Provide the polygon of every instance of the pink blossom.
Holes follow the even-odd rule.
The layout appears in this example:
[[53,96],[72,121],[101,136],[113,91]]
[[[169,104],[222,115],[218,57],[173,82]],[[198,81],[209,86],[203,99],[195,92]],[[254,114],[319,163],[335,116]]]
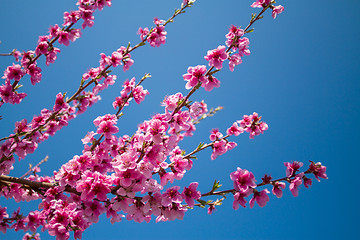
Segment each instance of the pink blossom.
[[240,121],[238,121],[241,127],[246,131],[250,133],[249,137],[252,139],[256,136],[260,134],[262,134],[268,129],[268,125],[264,122],[260,122],[261,119],[255,111],[252,115],[244,115],[242,120]]
[[121,96],[116,97],[114,103],[113,101],[112,105],[114,108],[115,109],[119,107],[119,108],[123,106],[127,106],[129,105],[129,101],[128,96],[126,93],[122,92],[121,91]]
[[304,176],[303,178],[303,182],[305,187],[308,188],[312,185],[312,179],[308,178]]
[[107,218],[110,218],[111,216],[111,221],[110,219],[111,224],[114,224],[116,222],[120,222],[125,215],[121,214],[119,214],[111,207],[114,205],[110,204],[107,208],[106,215]]
[[69,37],[70,41],[74,42],[75,40],[81,37],[81,33],[82,34],[80,29],[71,29],[69,32]]
[[22,240],[40,240],[40,234],[38,233],[30,235],[31,234],[27,233],[23,236]]
[[256,0],[256,2],[254,2],[251,6],[251,7],[256,8],[261,8],[266,6],[270,4],[272,0]]
[[204,114],[208,111],[206,103],[203,102],[205,101],[199,102],[197,102],[197,101],[193,103],[190,108],[190,116],[194,119],[195,119],[200,116]]
[[227,142],[225,140],[221,140],[219,141],[215,141],[213,145],[212,146],[213,151],[211,155],[211,160],[215,160],[217,157],[218,156],[223,154],[226,153],[227,149],[226,144],[227,146]]
[[244,129],[238,126],[237,122],[234,122],[232,126],[231,127],[227,129],[227,134],[231,136],[232,135],[238,136],[239,135],[244,132]]
[[5,85],[1,85],[0,88],[0,96],[2,100],[6,103],[13,103],[13,98],[15,97],[15,93],[13,92],[12,85],[11,86],[10,81],[5,81]]
[[112,3],[111,4],[111,0],[99,0],[95,2],[95,6],[101,11],[105,6],[111,7]]
[[297,175],[291,182],[289,186],[289,188],[294,197],[297,197],[298,195],[298,190],[299,192],[298,188],[302,183],[302,178],[304,175],[304,173],[301,173]]
[[[162,44],[165,44],[166,37],[167,33],[165,30],[165,26],[158,25],[158,26],[154,28],[147,39],[148,43],[149,41],[150,46],[154,47],[158,47]],[[160,22],[159,23],[160,25]]]
[[151,192],[152,193],[160,192],[163,188],[163,186],[159,184],[156,180],[151,178],[151,179],[146,180],[144,183],[144,188],[141,193],[142,193],[142,194]]
[[187,83],[185,87],[187,89],[189,89],[197,85],[199,82],[203,83],[208,81],[206,76],[204,75],[206,72],[207,71],[206,66],[202,65],[200,65],[193,67],[189,67],[187,71],[188,73],[183,75],[184,80],[188,82]]
[[35,50],[35,52],[37,55],[42,54],[47,54],[48,52],[48,48],[49,46],[47,41],[42,41],[40,42],[39,42]]
[[232,71],[233,72],[236,65],[238,65],[242,63],[242,60],[240,54],[232,54],[234,55],[230,56],[229,63],[229,67],[230,71]]
[[66,227],[65,227],[59,223],[55,223],[54,225],[49,226],[49,230],[48,231],[49,235],[54,236],[56,236],[56,239],[63,240],[63,239],[65,240],[69,239],[70,235],[69,232]]
[[164,105],[168,111],[174,111],[176,108],[179,101],[179,100],[183,99],[183,97],[182,93],[178,93],[171,95],[166,98],[162,103],[163,107]]
[[133,91],[133,96],[136,103],[139,104],[145,99],[145,96],[149,94],[148,90],[144,90],[142,86],[140,85],[141,86],[137,86]]
[[122,86],[123,88],[124,89],[120,92],[129,93],[135,88],[135,78],[133,78],[129,81],[127,78],[124,82]]
[[318,178],[322,178],[326,179],[328,178],[326,172],[326,167],[321,165],[321,163],[319,162],[317,163],[311,162],[310,166],[308,171],[309,171],[314,174],[315,178],[319,181],[321,180]]
[[266,189],[263,190],[259,192],[258,191],[254,192],[254,194],[252,198],[249,202],[250,208],[253,208],[256,201],[260,207],[264,207],[269,200],[269,196],[268,195],[270,192]]
[[239,50],[239,54],[242,58],[243,55],[250,55],[250,50],[248,48],[250,43],[248,38],[245,37],[240,39],[239,38],[237,46]]
[[172,172],[167,172],[163,171],[165,172],[159,172],[160,178],[161,183],[159,183],[163,186],[165,186],[168,182],[173,183],[174,181],[174,173]]
[[167,129],[167,124],[163,124],[161,120],[157,119],[153,119],[150,123],[150,127],[149,131],[152,136],[152,139],[155,144],[160,144],[162,141],[162,136],[165,132]]
[[24,159],[27,154],[30,154],[34,152],[38,145],[34,142],[26,140],[22,140],[21,142],[17,142],[14,146],[14,150],[17,155],[18,155],[20,159]]
[[81,8],[81,7],[79,8],[81,15],[81,17],[84,21],[82,25],[82,28],[85,29],[87,27],[92,27],[94,23],[93,19],[94,21],[93,11],[89,9]]
[[13,65],[6,68],[3,78],[10,80],[14,79],[15,81],[19,81],[25,74],[25,72],[18,63],[16,66],[13,62]]
[[211,133],[209,137],[211,141],[219,140],[220,139],[223,137],[223,134],[218,131],[220,130],[216,129],[212,129]]
[[202,88],[203,86],[206,91],[211,91],[215,86],[215,88],[219,88],[220,86],[220,81],[216,78],[214,76],[210,75],[207,79],[208,81],[202,83]]
[[240,192],[247,192],[250,188],[254,188],[257,186],[255,182],[256,181],[254,176],[253,173],[249,172],[248,170],[244,170],[238,167],[237,170],[237,171],[231,173],[230,176],[231,179],[234,183],[234,189]]
[[32,62],[33,56],[34,58],[35,52],[33,51],[26,51],[28,52],[24,52],[22,57],[21,62],[20,60],[22,66],[26,66],[28,65],[31,60]]
[[209,204],[208,211],[209,216],[211,214],[216,210],[215,205],[216,204]]
[[173,203],[180,203],[183,201],[183,197],[182,196],[178,191],[180,188],[179,186],[175,186],[166,190],[166,191],[162,196],[162,205],[166,207],[170,206]]
[[301,162],[295,161],[292,163],[286,162],[283,164],[287,167],[286,170],[286,175],[287,177],[291,177],[295,175],[298,170],[303,166],[303,163]]
[[32,64],[26,69],[26,73],[31,76],[31,81],[32,85],[34,85],[39,82],[41,81],[42,76],[41,71],[42,71],[40,67],[39,67],[34,64]]
[[110,62],[113,67],[115,67],[121,64],[121,61],[123,58],[122,54],[116,51],[112,53],[110,60]]
[[70,42],[69,41],[69,33],[65,31],[60,31],[59,36],[58,42],[61,44],[64,44],[65,46],[69,46]]
[[223,61],[224,61],[228,58],[228,54],[226,52],[226,47],[224,46],[218,46],[218,48],[213,50],[209,50],[207,53],[207,56],[203,57],[208,61],[209,61],[209,66],[213,66],[217,69],[221,69]]
[[272,192],[275,196],[276,195],[277,198],[281,198],[283,194],[282,189],[281,191],[281,187],[283,189],[285,189],[286,184],[283,182],[275,182],[274,184],[273,182],[273,187]]
[[233,25],[232,25],[230,29],[228,34],[226,34],[226,39],[227,37],[226,44],[228,47],[232,46],[233,51],[236,51],[237,49],[238,42],[240,38],[244,35],[244,30]]
[[58,36],[61,30],[61,28],[56,24],[55,26],[51,26],[49,30],[50,34],[50,38],[54,38]]
[[100,134],[104,134],[105,138],[111,138],[113,134],[117,133],[119,131],[118,127],[114,125],[117,122],[109,121],[102,121],[99,125],[98,130],[97,128],[97,133]]
[[191,120],[190,115],[188,111],[185,111],[183,112],[180,111],[173,116],[174,121],[170,124],[171,128],[172,126],[176,132],[183,131],[184,131],[188,130],[191,126],[190,127],[190,122]]
[[27,121],[28,120],[24,119],[20,121],[15,123],[15,126],[14,133],[20,133],[25,132],[29,130],[27,123]]
[[177,155],[170,158],[170,159],[173,164],[173,166],[174,170],[172,171],[176,170],[177,173],[185,173],[185,170],[190,170],[192,167],[192,162],[185,158],[184,159],[182,155]]
[[139,34],[142,41],[144,41],[145,37],[149,34],[149,29],[147,27],[143,29],[140,27],[138,30],[137,34]]
[[127,188],[131,186],[136,180],[140,180],[142,176],[136,169],[130,169],[130,168],[125,171],[123,171],[118,173],[118,177],[120,178],[120,182],[119,184],[125,188]]
[[40,213],[42,212],[36,211],[32,211],[34,212],[30,212],[26,218],[25,221],[26,222],[28,227],[31,231],[35,232],[38,227],[44,224],[45,220],[45,217]]
[[233,208],[234,210],[238,210],[240,205],[245,208],[246,206],[246,202],[247,202],[245,198],[249,196],[249,195],[253,193],[253,190],[251,189],[249,189],[245,192],[236,192],[234,195]]
[[60,49],[55,47],[46,55],[46,65],[48,66],[51,64],[49,63],[54,63],[57,58],[57,53],[61,52],[60,51]]
[[20,61],[19,60],[19,58],[22,54],[18,51],[16,51],[14,50],[12,54],[14,57],[16,62]]
[[277,15],[283,12],[284,11],[284,7],[281,5],[277,5],[279,6],[274,6],[272,10],[272,17],[275,19]]
[[86,201],[91,201],[93,200],[95,196],[101,201],[105,201],[107,198],[106,194],[107,195],[110,191],[111,182],[110,177],[104,176],[98,172],[92,172],[86,171],[84,175],[82,176],[81,180],[78,180],[76,184],[76,190],[81,193],[81,200]]
[[134,170],[137,166],[136,162],[137,158],[136,152],[129,151],[119,155],[117,155],[113,161],[112,164],[113,165],[116,172],[121,172],[125,171],[129,169]]
[[66,108],[68,104],[64,101],[64,97],[63,94],[59,93],[56,96],[55,104],[53,108],[54,111],[58,111],[59,110],[64,109]]
[[71,11],[70,13],[68,12],[64,12],[64,21],[63,26],[67,26],[71,24],[71,23],[75,23],[79,20],[80,16],[81,16],[79,11]]
[[90,221],[88,222],[97,223],[99,220],[99,216],[105,212],[106,210],[106,208],[98,201],[93,201],[91,202],[86,202],[84,203],[85,207],[84,213],[86,220]]

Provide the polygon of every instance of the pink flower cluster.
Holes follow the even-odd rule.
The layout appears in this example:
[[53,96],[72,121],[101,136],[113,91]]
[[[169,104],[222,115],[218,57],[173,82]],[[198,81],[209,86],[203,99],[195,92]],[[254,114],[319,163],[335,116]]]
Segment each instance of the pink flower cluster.
[[262,133],[269,128],[265,122],[260,122],[261,119],[255,111],[252,115],[248,116],[249,115],[244,115],[242,120],[234,122],[232,126],[227,129],[227,136],[224,137],[222,133],[217,129],[213,129],[211,133],[209,139],[213,142],[211,146],[213,151],[211,157],[212,160],[214,160],[219,156],[236,147],[238,145],[234,142],[231,142],[226,139],[232,135],[238,136],[239,135],[246,131],[250,133],[250,139],[252,139],[256,136]]
[[147,27],[143,29],[140,27],[138,31],[138,35],[139,34],[142,41],[143,41],[147,40],[152,47],[158,47],[162,44],[165,44],[167,32],[165,31],[165,27],[164,25],[165,21],[163,20],[159,20],[158,18],[154,18],[154,22],[156,26],[155,28],[150,31],[149,30]]
[[234,172],[230,174],[230,177],[233,182],[234,186],[234,196],[233,207],[236,211],[240,205],[245,208],[247,201],[245,198],[253,194],[253,196],[249,202],[250,208],[254,207],[255,201],[260,207],[264,207],[269,200],[270,200],[268,195],[270,192],[266,189],[259,191],[255,189],[263,185],[271,184],[273,187],[272,192],[277,198],[281,198],[283,194],[283,190],[286,186],[285,181],[289,182],[289,189],[294,197],[297,197],[299,192],[299,187],[302,183],[307,189],[312,183],[312,179],[308,178],[305,174],[314,174],[315,178],[319,181],[319,177],[322,178],[327,179],[326,171],[326,167],[321,165],[321,163],[317,163],[311,162],[308,170],[297,174],[296,173],[303,164],[303,163],[295,161],[291,163],[288,162],[284,163],[286,167],[286,177],[281,179],[276,180],[272,180],[272,177],[266,175],[262,178],[263,182],[257,185],[254,175],[250,172],[246,170],[239,168]]
[[222,133],[220,133],[218,129],[213,129],[209,137],[212,142],[213,140],[212,148],[212,152],[211,159],[214,160],[218,157],[217,156],[225,154],[228,151],[236,147],[238,145],[234,142],[230,142],[225,138],[224,138]]
[[[248,38],[242,36],[245,34],[244,30],[235,26],[231,26],[230,30],[229,31],[226,35],[227,40],[225,42],[227,46],[231,48],[231,49],[234,53],[229,58],[229,65],[230,71],[234,71],[235,66],[240,64],[243,62],[242,61],[241,57],[245,55],[250,55],[249,45],[250,43]],[[235,52],[238,51],[237,53]]]
[[202,87],[204,87],[206,91],[211,91],[215,86],[216,88],[220,87],[220,81],[216,78],[213,76],[206,76],[206,72],[207,72],[206,66],[202,65],[199,65],[194,67],[189,67],[187,71],[188,73],[183,75],[184,80],[187,81],[185,88],[190,89],[196,86],[197,86],[200,82]]
[[[187,73],[183,75],[187,89],[192,89],[188,95],[177,93],[166,97],[162,103],[164,111],[139,124],[137,130],[131,137],[127,135],[117,136],[119,129],[117,125],[121,110],[133,99],[139,104],[149,92],[140,85],[146,76],[137,85],[134,78],[125,81],[119,97],[112,103],[117,113],[97,117],[93,122],[96,130],[88,133],[82,140],[84,147],[81,155],[76,155],[66,163],[51,177],[40,177],[36,174],[27,178],[17,178],[13,180],[6,175],[12,168],[15,153],[21,160],[35,150],[38,144],[67,124],[70,119],[83,112],[100,98],[97,93],[115,83],[116,75],[109,75],[108,68],[122,66],[126,72],[133,63],[130,52],[138,47],[121,47],[108,56],[102,52],[98,67],[89,69],[83,76],[80,87],[72,97],[68,98],[62,93],[57,94],[52,110],[45,109],[29,123],[25,119],[16,123],[14,133],[0,146],[0,195],[8,199],[13,198],[16,202],[41,199],[40,211],[31,211],[27,216],[20,214],[20,209],[14,212],[10,219],[6,208],[0,207],[0,232],[10,228],[34,232],[41,227],[58,240],[69,239],[71,230],[75,239],[81,239],[83,232],[91,225],[98,222],[100,215],[105,213],[112,223],[119,222],[124,218],[138,222],[148,222],[155,216],[156,222],[182,219],[187,210],[196,206],[208,206],[208,214],[212,213],[222,200],[204,202],[201,197],[232,193],[234,197],[233,208],[245,207],[247,202],[246,198],[252,195],[249,204],[252,209],[256,203],[263,208],[269,200],[269,193],[267,189],[260,190],[256,188],[269,184],[273,186],[272,193],[280,199],[286,186],[284,182],[289,182],[289,188],[294,196],[298,195],[299,186],[309,187],[313,181],[305,176],[312,173],[317,180],[327,178],[326,168],[319,163],[311,163],[308,171],[297,173],[303,164],[299,162],[286,163],[286,177],[276,180],[266,175],[258,185],[252,172],[239,168],[230,174],[234,189],[215,192],[221,186],[215,181],[213,189],[204,195],[198,189],[198,182],[192,182],[181,191],[180,186],[168,185],[182,179],[187,172],[192,169],[194,154],[208,147],[212,148],[211,160],[237,146],[236,142],[230,142],[227,138],[248,132],[252,138],[263,133],[269,128],[255,112],[233,123],[225,137],[217,128],[211,131],[209,144],[201,144],[193,151],[188,154],[179,147],[179,143],[195,131],[197,122],[206,117],[208,110],[205,102],[189,101],[191,94],[201,86],[208,92],[221,84],[210,71],[214,68],[221,70],[223,63],[228,58],[231,72],[241,61],[241,57],[250,53],[248,49],[249,40],[243,37],[245,31],[233,26],[226,36],[228,49],[224,45],[209,51],[205,57],[210,67],[209,71],[204,64],[188,68]],[[53,47],[50,39],[58,39],[60,44],[68,45],[70,41],[80,36],[80,31],[70,27],[80,19],[84,19],[83,28],[93,26],[93,11],[111,5],[111,0],[78,0],[79,10],[65,14],[64,28],[52,27],[50,36],[41,38],[34,54],[46,56],[50,64],[56,57],[57,50]],[[139,33],[143,45],[146,40],[155,48],[166,42],[165,21],[154,18],[155,28],[151,30],[139,28]],[[19,81],[31,65],[25,70],[19,65],[13,65],[5,71],[6,82]],[[31,69],[31,81],[38,82],[41,77],[41,70],[35,65]],[[38,235],[25,234],[24,239],[39,239]],[[194,0],[183,0],[182,7],[193,4]],[[34,55],[24,59],[35,64]],[[262,7],[272,2],[258,0]],[[95,85],[91,91],[84,91],[91,83]]]
[[[211,68],[215,67],[218,70],[222,69],[224,60],[229,60],[229,67],[231,71],[234,71],[235,66],[242,63],[241,57],[244,55],[249,55],[250,53],[248,48],[249,44],[249,39],[241,36],[245,35],[243,30],[234,26],[232,26],[229,32],[226,36],[226,44],[229,48],[227,50],[225,46],[220,45],[215,49],[209,50],[204,58],[208,61]],[[199,83],[207,91],[211,91],[215,86],[216,88],[220,87],[220,81],[208,72],[212,69],[207,70],[206,66],[202,65],[199,65],[194,67],[189,67],[186,74],[183,75],[184,80],[187,81],[185,88],[190,89],[197,86]],[[230,49],[234,52],[238,51],[238,53],[231,54]]]
[[284,11],[284,7],[280,5],[277,6],[271,5],[273,2],[272,0],[256,0],[251,6],[251,7],[256,8],[264,8],[268,7],[270,5],[270,7],[272,10],[272,17],[275,19],[277,15],[283,12]]
[[[82,28],[93,26],[94,22],[93,23],[94,18],[93,14],[96,9],[102,10],[106,6],[111,6],[111,0],[78,0],[77,5],[79,6],[78,10],[64,13],[64,21],[62,29],[57,24],[49,28],[49,35],[40,36],[35,51],[29,51],[21,53],[16,50],[13,54],[17,62],[22,54],[21,65],[17,64],[7,67],[4,73],[5,84],[0,86],[0,97],[1,99],[0,106],[4,103],[19,104],[22,99],[26,97],[26,93],[18,93],[15,88],[18,82],[24,75],[29,74],[32,85],[40,82],[42,77],[42,69],[37,64],[37,59],[43,54],[46,58],[46,65],[54,63],[57,58],[57,54],[61,50],[52,45],[57,41],[61,44],[68,46],[71,40],[73,42],[81,36],[81,33],[80,29],[70,28],[81,19],[83,20]],[[13,86],[11,80],[15,81]]]
[[[76,115],[85,112],[87,108],[91,106],[100,99],[98,93],[111,85],[115,84],[116,75],[108,75],[104,72],[111,66],[115,67],[122,65],[125,72],[133,63],[131,56],[126,48],[122,46],[109,57],[104,54],[100,54],[101,58],[99,62],[99,67],[88,70],[83,76],[82,80],[96,83],[95,87],[91,91],[85,92],[86,91],[79,92],[77,96],[73,98],[73,107],[65,100],[65,96],[61,93],[57,94],[53,110],[43,109],[40,115],[34,116],[32,121],[28,124],[26,119],[16,123],[15,135],[10,135],[8,140],[1,145],[0,152],[0,173],[4,174],[8,174],[12,167],[14,160],[13,153],[17,154],[21,160],[28,154],[32,153],[37,148],[38,144],[54,134],[64,126],[68,126],[68,121],[76,117]],[[141,85],[133,89],[128,85],[124,91],[125,96],[131,90],[131,95],[137,103],[143,101],[148,92]],[[20,74],[14,72],[22,70],[15,66],[7,75],[14,78]],[[8,86],[9,94],[12,94],[11,86]],[[18,136],[27,136],[22,139]]]
[[145,91],[141,85],[137,86],[135,86],[135,78],[132,78],[129,82],[128,78],[125,82],[124,81],[123,88],[120,93],[120,96],[116,97],[116,98],[112,105],[113,105],[114,109],[118,108],[121,110],[124,106],[128,106],[133,97],[135,101],[138,105],[139,104],[146,98],[144,97],[150,93],[146,89]]
[[[13,152],[21,159],[24,159],[26,155],[34,152],[40,142],[44,141],[50,136],[54,135],[56,131],[60,130],[62,127],[67,126],[69,120],[73,119],[74,117],[75,108],[70,106],[69,104],[64,101],[64,95],[62,93],[57,94],[53,110],[43,109],[39,116],[34,116],[29,124],[26,119],[15,123],[15,127],[14,134],[10,135],[8,139],[1,145],[0,152],[0,174],[8,174],[11,169],[14,159]],[[26,135],[28,137],[21,138],[22,135]]]
[[237,136],[245,131],[250,133],[249,137],[252,139],[256,136],[264,133],[264,131],[268,130],[268,125],[264,122],[260,122],[261,119],[255,111],[252,115],[244,115],[242,120],[239,120],[233,123],[231,127],[227,129],[227,133],[229,136],[233,135]]

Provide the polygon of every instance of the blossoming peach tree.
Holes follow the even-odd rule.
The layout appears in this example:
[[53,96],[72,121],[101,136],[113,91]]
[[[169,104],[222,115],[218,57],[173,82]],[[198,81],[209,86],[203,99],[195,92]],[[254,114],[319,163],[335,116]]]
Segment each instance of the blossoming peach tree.
[[[197,124],[207,117],[214,115],[221,107],[208,110],[206,102],[191,100],[193,94],[201,88],[209,92],[221,85],[215,74],[228,67],[232,72],[237,65],[242,63],[244,56],[250,55],[248,34],[252,31],[252,25],[261,19],[266,12],[270,10],[274,20],[285,8],[271,0],[257,0],[250,7],[259,8],[259,12],[251,16],[250,21],[244,29],[232,25],[225,37],[225,43],[207,52],[205,65],[189,66],[184,76],[186,93],[179,92],[165,97],[162,103],[164,110],[139,124],[136,132],[128,135],[118,136],[119,128],[117,124],[124,108],[130,105],[132,99],[139,105],[149,93],[142,85],[145,80],[151,77],[148,73],[139,80],[133,78],[124,82],[119,96],[115,98],[112,104],[114,112],[98,117],[93,121],[97,131],[90,131],[82,140],[84,146],[81,155],[76,155],[50,176],[40,176],[40,166],[46,159],[33,166],[22,176],[10,176],[16,158],[22,160],[37,149],[38,145],[53,135],[78,115],[100,100],[100,92],[114,84],[117,78],[111,69],[122,66],[123,71],[128,71],[134,63],[131,53],[146,45],[159,47],[166,42],[167,33],[165,29],[178,15],[185,13],[185,9],[194,5],[195,0],[185,0],[169,19],[165,20],[155,18],[153,27],[139,28],[140,41],[135,45],[121,46],[110,55],[100,53],[99,65],[90,69],[82,75],[79,88],[70,96],[64,93],[58,93],[55,98],[55,103],[51,109],[44,109],[30,120],[24,119],[15,123],[14,134],[1,138],[0,159],[0,198],[13,199],[17,202],[40,200],[39,210],[24,212],[19,209],[11,214],[5,206],[0,206],[0,229],[5,235],[8,229],[21,230],[26,232],[23,239],[40,239],[38,230],[46,231],[57,239],[68,239],[72,233],[75,239],[81,239],[83,233],[92,223],[97,223],[101,214],[106,214],[112,224],[124,218],[138,222],[149,221],[155,217],[156,222],[182,219],[187,211],[194,210],[198,207],[207,208],[209,215],[230,194],[235,210],[248,204],[252,209],[256,203],[263,208],[270,199],[271,194],[281,199],[284,189],[288,186],[293,196],[298,196],[298,188],[302,183],[307,189],[312,183],[310,176],[327,179],[326,166],[310,161],[308,168],[302,171],[303,162],[285,162],[285,176],[275,179],[265,174],[258,182],[252,172],[238,167],[228,175],[234,186],[230,189],[222,189],[219,181],[215,181],[207,192],[200,192],[198,188],[199,182],[193,182],[182,189],[175,184],[192,168],[197,153],[206,149],[211,149],[211,161],[237,146],[233,139],[242,134],[249,134],[250,140],[265,132],[269,127],[256,112],[244,116],[235,122],[223,133],[216,129],[211,130],[208,143],[201,143],[188,153],[179,147],[179,143],[186,138],[192,136]],[[83,29],[94,26],[94,12],[111,6],[111,0],[77,0],[77,11],[65,12],[63,24],[51,26],[48,34],[40,37],[34,50],[21,52],[16,50],[6,54],[15,58],[15,63],[5,69],[3,77],[4,81],[0,87],[0,105],[11,104],[19,104],[28,95],[21,91],[20,83],[29,77],[33,86],[42,80],[42,70],[38,65],[38,61],[45,61],[47,66],[55,62],[60,51],[59,47],[63,45],[67,46],[81,36],[80,24]]]

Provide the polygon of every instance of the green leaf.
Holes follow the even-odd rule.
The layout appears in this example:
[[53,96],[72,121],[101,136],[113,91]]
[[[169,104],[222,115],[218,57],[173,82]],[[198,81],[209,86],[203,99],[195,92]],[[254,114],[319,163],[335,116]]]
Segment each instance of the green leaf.
[[252,13],[251,18],[252,21],[256,16],[256,14],[254,13]]
[[207,205],[207,202],[203,200],[199,199],[197,201],[202,205],[204,206]]
[[197,145],[197,150],[201,149],[205,144],[205,143],[200,142],[198,146]]
[[222,185],[221,186],[220,181],[215,180],[212,188],[211,192],[213,192],[220,188]]
[[15,90],[16,90],[22,87],[24,85],[18,84],[17,84],[14,89]]
[[254,31],[254,28],[247,30],[246,33],[250,33]]

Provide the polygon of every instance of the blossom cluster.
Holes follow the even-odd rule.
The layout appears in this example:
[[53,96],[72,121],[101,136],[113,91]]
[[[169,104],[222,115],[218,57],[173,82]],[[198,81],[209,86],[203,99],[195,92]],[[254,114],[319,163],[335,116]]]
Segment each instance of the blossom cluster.
[[263,8],[270,7],[272,10],[272,17],[275,19],[277,15],[283,12],[284,11],[284,7],[281,5],[275,6],[271,4],[275,2],[276,1],[270,0],[256,0],[251,6],[251,7],[256,8]]
[[[129,105],[132,98],[138,104],[142,103],[149,92],[140,84],[151,75],[147,74],[138,82],[133,78],[124,82],[120,94],[112,103],[116,113],[99,116],[92,121],[96,130],[88,132],[82,140],[84,146],[81,154],[76,155],[51,176],[40,177],[38,166],[32,176],[19,178],[6,176],[13,167],[15,153],[21,159],[34,152],[39,143],[47,139],[69,123],[74,118],[100,99],[99,92],[116,82],[117,75],[110,75],[110,68],[122,66],[125,72],[135,63],[129,53],[148,42],[150,46],[157,47],[165,43],[166,37],[165,25],[186,8],[192,5],[194,1],[184,0],[179,10],[167,21],[154,18],[155,28],[139,28],[141,42],[133,47],[121,47],[109,55],[100,53],[99,66],[90,69],[83,74],[80,86],[74,95],[68,98],[63,92],[56,95],[55,103],[51,109],[44,109],[28,123],[26,119],[16,123],[14,133],[0,141],[4,141],[0,149],[0,197],[11,198],[18,202],[23,201],[41,200],[39,210],[31,211],[26,215],[20,214],[20,208],[10,216],[7,212],[7,208],[0,206],[0,230],[5,233],[9,229],[31,231],[32,235],[26,233],[23,239],[40,239],[35,232],[41,228],[57,239],[69,239],[72,231],[75,239],[81,239],[83,232],[91,225],[98,222],[100,215],[106,214],[112,224],[125,218],[137,222],[149,222],[154,217],[156,222],[182,219],[187,211],[197,206],[208,207],[208,214],[212,213],[222,200],[203,200],[204,197],[230,194],[234,196],[233,208],[245,207],[247,202],[246,198],[252,195],[249,204],[251,208],[257,203],[262,208],[269,200],[268,189],[257,190],[258,187],[271,184],[273,194],[280,198],[287,181],[292,195],[297,196],[300,184],[309,187],[312,183],[306,174],[314,174],[316,179],[327,178],[326,168],[319,163],[311,163],[308,170],[298,173],[303,164],[299,162],[286,163],[286,177],[275,180],[265,174],[262,183],[257,184],[253,173],[240,168],[230,174],[234,189],[215,192],[220,186],[216,180],[211,191],[203,194],[198,190],[199,182],[193,182],[182,188],[176,184],[193,168],[196,153],[210,147],[212,161],[238,145],[228,139],[248,131],[250,139],[265,132],[269,127],[256,112],[244,116],[227,129],[225,137],[218,129],[213,129],[210,134],[210,143],[200,145],[189,153],[180,147],[180,142],[193,135],[196,130],[196,124],[206,117],[211,115],[204,101],[190,101],[190,96],[202,86],[207,92],[220,85],[220,81],[213,75],[222,69],[224,61],[229,60],[229,67],[232,72],[235,66],[241,64],[243,55],[249,55],[249,39],[244,36],[249,28],[257,19],[252,18],[248,27],[244,29],[232,26],[226,37],[225,46],[221,45],[215,49],[209,50],[204,58],[208,63],[209,69],[204,65],[189,67],[183,78],[187,82],[185,88],[191,89],[187,95],[179,92],[165,97],[162,103],[164,110],[139,124],[134,134],[119,136],[118,122],[124,107]],[[65,14],[63,28],[56,26],[52,27],[49,36],[42,36],[34,53],[23,53],[24,64],[9,66],[5,71],[8,92],[4,95],[3,86],[0,87],[0,96],[4,102],[14,102],[13,90],[10,80],[17,82],[23,77],[33,63],[31,81],[35,83],[41,80],[41,70],[36,65],[37,58],[41,55],[46,55],[47,63],[52,63],[58,51],[52,44],[57,40],[62,44],[67,45],[80,36],[80,30],[70,28],[80,19],[84,19],[83,28],[93,26],[93,11],[111,5],[111,0],[78,0],[79,10]],[[271,1],[259,0],[251,6],[273,9],[278,15],[282,10],[276,10]],[[91,91],[85,91],[90,85],[94,85]]]
[[260,207],[264,207],[270,199],[268,195],[270,191],[266,189],[260,191],[255,188],[268,184],[272,185],[272,192],[277,198],[281,198],[283,195],[283,190],[286,186],[285,182],[289,182],[289,189],[294,197],[298,196],[300,184],[303,184],[307,188],[312,185],[312,179],[307,177],[306,174],[313,174],[318,181],[320,181],[319,177],[327,180],[326,167],[319,162],[317,163],[311,162],[309,168],[304,172],[297,173],[304,163],[295,161],[293,163],[285,162],[286,170],[286,177],[272,181],[272,177],[266,175],[262,178],[263,182],[257,185],[254,175],[247,170],[238,167],[236,171],[231,173],[230,177],[233,182],[234,187],[233,196],[234,196],[233,207],[236,211],[240,205],[245,208],[247,201],[245,198],[251,195],[253,196],[249,201],[250,208],[254,207],[255,201]]
[[142,41],[147,40],[152,47],[158,47],[162,44],[165,44],[167,32],[165,31],[165,27],[164,25],[165,21],[157,18],[154,18],[154,24],[157,26],[153,29],[149,30],[147,27],[143,29],[140,27],[138,31],[138,35],[139,34]]
[[204,57],[211,69],[207,69],[205,65],[200,65],[193,67],[189,67],[186,74],[183,75],[184,80],[187,81],[185,88],[190,89],[199,86],[203,87],[206,91],[210,91],[214,88],[220,87],[220,81],[215,77],[211,71],[214,67],[217,70],[222,70],[224,61],[229,60],[229,67],[230,71],[234,71],[235,66],[243,63],[241,58],[245,55],[250,55],[249,46],[249,39],[242,36],[246,33],[243,29],[233,26],[229,29],[229,33],[225,35],[227,39],[225,42],[228,48],[222,44],[215,49],[211,50],[210,49]]
[[12,54],[15,58],[16,62],[18,62],[21,56],[20,64],[13,63],[12,66],[7,67],[2,78],[5,79],[5,83],[0,86],[0,108],[3,103],[19,104],[24,97],[26,97],[26,93],[17,93],[18,83],[23,76],[28,75],[30,76],[31,84],[34,85],[40,82],[42,77],[42,69],[38,66],[37,61],[42,55],[45,56],[47,66],[55,62],[60,49],[54,46],[56,40],[60,44],[67,46],[81,36],[81,29],[71,27],[79,21],[83,19],[82,28],[92,27],[94,23],[94,18],[93,14],[97,9],[101,10],[106,6],[111,6],[111,0],[78,0],[77,4],[79,8],[75,11],[67,12],[64,13],[64,21],[61,28],[58,24],[50,27],[48,35],[40,36],[36,47],[34,51],[29,51],[21,53],[16,51]]

